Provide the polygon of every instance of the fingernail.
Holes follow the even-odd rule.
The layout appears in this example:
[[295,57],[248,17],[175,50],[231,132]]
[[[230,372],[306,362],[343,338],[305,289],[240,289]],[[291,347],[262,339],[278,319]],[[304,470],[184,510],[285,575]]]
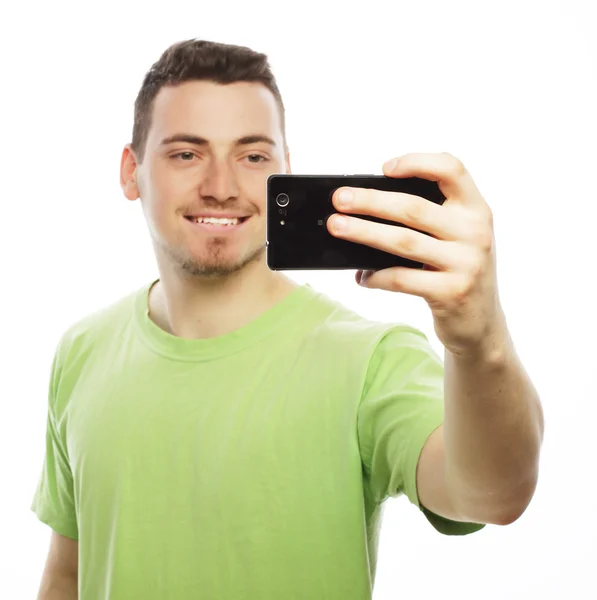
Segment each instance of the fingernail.
[[332,222],[333,229],[337,232],[341,233],[346,231],[348,226],[347,218],[339,215],[334,215]]
[[383,166],[384,170],[386,170],[390,171],[394,169],[398,161],[398,159],[394,159],[387,161]]
[[339,205],[343,208],[347,208],[351,206],[354,196],[352,191],[348,189],[344,189],[339,193],[338,197]]

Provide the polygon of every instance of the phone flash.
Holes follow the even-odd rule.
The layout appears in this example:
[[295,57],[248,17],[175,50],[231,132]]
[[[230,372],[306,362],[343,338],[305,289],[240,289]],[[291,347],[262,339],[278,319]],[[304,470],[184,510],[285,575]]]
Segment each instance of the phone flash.
[[282,220],[280,223],[281,225],[285,225],[285,221]]

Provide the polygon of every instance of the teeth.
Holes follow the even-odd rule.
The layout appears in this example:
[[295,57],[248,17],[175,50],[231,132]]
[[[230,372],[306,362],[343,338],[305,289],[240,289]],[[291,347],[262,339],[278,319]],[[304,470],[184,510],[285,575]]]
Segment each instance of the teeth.
[[240,220],[237,218],[224,218],[204,217],[200,217],[195,220],[195,222],[200,223],[212,224],[219,225],[234,225],[238,224]]

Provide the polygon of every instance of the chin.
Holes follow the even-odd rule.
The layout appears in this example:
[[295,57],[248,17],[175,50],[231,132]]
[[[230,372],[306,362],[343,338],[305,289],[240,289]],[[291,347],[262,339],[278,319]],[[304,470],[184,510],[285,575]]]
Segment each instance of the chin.
[[226,252],[220,252],[218,256],[214,256],[212,252],[207,256],[201,256],[189,257],[179,263],[184,273],[194,277],[215,278],[230,276],[241,271],[250,265],[258,262],[264,256],[265,248],[259,248],[258,250],[240,255],[238,253]]

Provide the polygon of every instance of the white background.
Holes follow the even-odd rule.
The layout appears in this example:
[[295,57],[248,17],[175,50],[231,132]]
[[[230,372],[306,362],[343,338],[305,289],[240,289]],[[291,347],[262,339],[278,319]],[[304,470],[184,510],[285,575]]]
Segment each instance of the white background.
[[[29,510],[43,458],[48,377],[51,359],[59,336],[73,321],[147,283],[157,272],[139,203],[126,202],[118,185],[120,152],[132,132],[133,103],[145,72],[171,42],[193,37],[246,45],[269,54],[286,104],[293,170],[298,173],[380,173],[384,160],[404,153],[448,151],[462,159],[494,211],[501,297],[517,348],[543,399],[546,421],[541,477],[532,505],[519,521],[509,527],[490,527],[468,538],[440,537],[404,497],[386,505],[374,599],[447,597],[460,599],[596,598],[597,531],[595,485],[596,358],[597,86],[597,35],[593,1],[395,2],[368,1],[352,9],[331,3],[203,2],[150,3],[125,1],[119,8],[87,3],[7,3],[0,16],[2,53],[0,169],[1,316],[0,439],[0,599],[34,599],[47,551],[49,531]],[[294,275],[371,317],[406,322],[423,329],[441,353],[426,303],[418,298],[359,289],[350,273],[300,273]]]

